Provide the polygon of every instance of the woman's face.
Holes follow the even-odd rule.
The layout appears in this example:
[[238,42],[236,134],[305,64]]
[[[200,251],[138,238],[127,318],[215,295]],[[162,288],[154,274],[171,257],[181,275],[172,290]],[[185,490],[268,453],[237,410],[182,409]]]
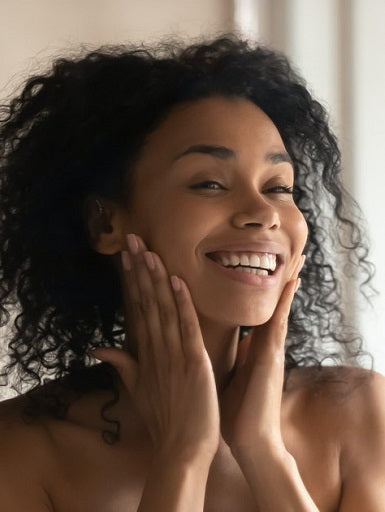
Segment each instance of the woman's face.
[[[126,225],[127,231],[141,235],[149,249],[159,254],[170,274],[180,275],[187,283],[199,316],[230,326],[263,324],[271,317],[284,286],[290,277],[306,242],[307,226],[303,216],[296,206],[288,190],[293,186],[293,168],[278,131],[273,123],[263,111],[247,100],[212,97],[199,100],[174,108],[163,123],[149,136],[135,169],[136,183]],[[266,270],[250,270],[258,267]]]

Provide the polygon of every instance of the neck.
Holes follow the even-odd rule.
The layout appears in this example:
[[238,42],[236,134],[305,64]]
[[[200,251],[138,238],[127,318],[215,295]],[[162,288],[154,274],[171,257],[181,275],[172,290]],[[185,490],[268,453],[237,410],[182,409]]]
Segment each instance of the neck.
[[211,361],[219,394],[223,389],[227,383],[236,360],[240,329],[239,327],[225,327],[206,318],[199,317],[199,321],[205,346]]

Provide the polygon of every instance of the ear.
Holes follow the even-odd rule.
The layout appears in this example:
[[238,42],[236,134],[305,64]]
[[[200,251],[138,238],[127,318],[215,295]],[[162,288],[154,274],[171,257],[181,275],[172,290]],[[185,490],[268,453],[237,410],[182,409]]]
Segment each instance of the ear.
[[125,245],[125,234],[127,231],[127,213],[125,209],[115,201],[95,196],[88,196],[85,202],[84,209],[85,221],[90,243],[94,250],[101,254],[110,255],[116,254],[124,249]]

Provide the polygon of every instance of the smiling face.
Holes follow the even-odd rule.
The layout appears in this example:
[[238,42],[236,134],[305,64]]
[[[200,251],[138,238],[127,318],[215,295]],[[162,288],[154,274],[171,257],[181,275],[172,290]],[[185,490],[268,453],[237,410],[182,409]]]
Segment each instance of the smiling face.
[[293,185],[293,168],[279,133],[275,126],[262,110],[247,100],[211,97],[175,107],[165,120],[148,138],[135,169],[135,187],[125,224],[127,231],[137,233],[143,238],[149,249],[159,254],[170,274],[179,275],[187,282],[199,316],[229,326],[262,324],[271,317],[284,286],[290,277],[306,242],[307,226],[290,193]]

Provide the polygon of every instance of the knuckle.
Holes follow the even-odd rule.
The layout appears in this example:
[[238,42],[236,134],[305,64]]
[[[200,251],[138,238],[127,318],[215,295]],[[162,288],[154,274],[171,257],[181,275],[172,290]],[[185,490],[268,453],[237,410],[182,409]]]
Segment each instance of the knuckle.
[[131,306],[132,313],[136,316],[142,316],[142,312],[141,305],[139,300],[135,299],[136,300],[131,300],[130,304]]
[[160,310],[159,314],[160,316],[160,320],[162,325],[167,326],[172,325],[175,321],[175,313],[173,308],[169,306],[163,306]]
[[287,316],[283,316],[278,319],[276,325],[276,330],[279,335],[286,335],[286,334],[288,327],[288,320]]
[[158,285],[164,282],[165,279],[162,271],[160,270],[162,269],[158,269],[158,271],[153,273],[152,277],[153,281],[156,285]]
[[157,304],[157,299],[153,296],[147,295],[142,297],[139,303],[140,311],[141,309],[142,314],[145,314],[149,312],[155,308]]

